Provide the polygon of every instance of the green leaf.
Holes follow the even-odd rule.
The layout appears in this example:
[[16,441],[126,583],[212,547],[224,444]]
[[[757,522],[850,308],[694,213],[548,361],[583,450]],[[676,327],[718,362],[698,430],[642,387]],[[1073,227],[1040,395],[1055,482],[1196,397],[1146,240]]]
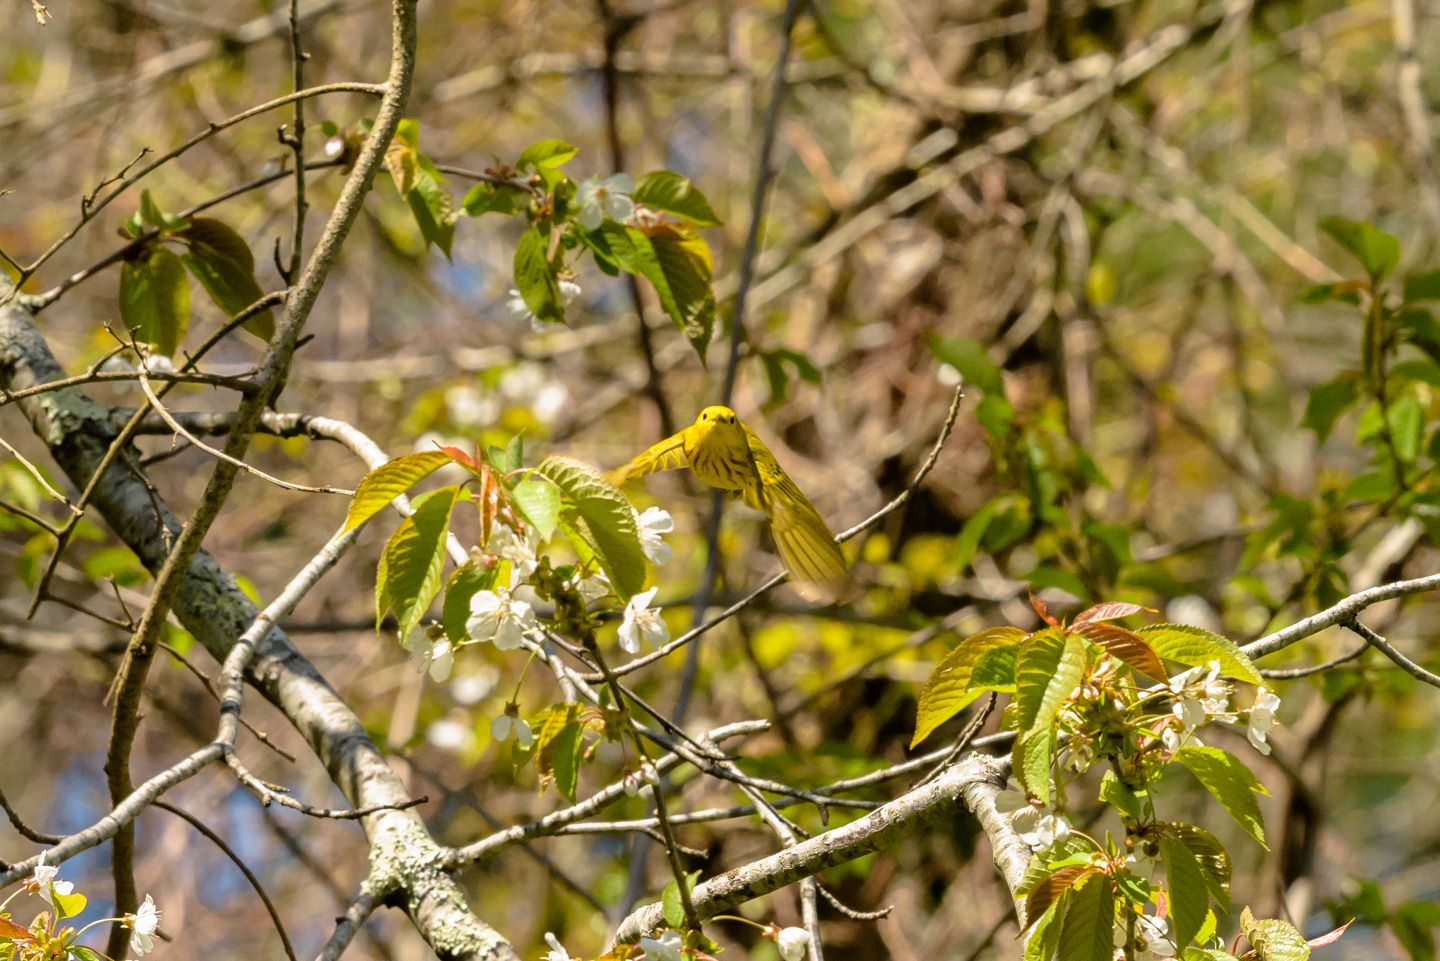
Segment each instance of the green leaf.
[[670,927],[677,929],[682,928],[685,922],[683,906],[678,885],[674,879],[664,889],[662,896],[663,914]]
[[1433,270],[1419,274],[1406,278],[1404,285],[1404,300],[1408,302],[1440,300],[1440,270]]
[[1256,920],[1247,907],[1242,910],[1239,926],[1261,961],[1304,961],[1310,956],[1310,949],[1304,937],[1290,923],[1276,919]]
[[584,745],[581,737],[582,727],[576,723],[571,723],[565,727],[553,743],[553,768],[556,787],[563,796],[573,803],[575,802],[580,758]]
[[1190,944],[1202,927],[1209,909],[1207,886],[1198,861],[1186,845],[1177,840],[1166,837],[1161,839],[1160,848],[1166,872],[1170,911],[1175,926],[1174,935],[1176,946],[1182,948]]
[[548,540],[555,530],[559,517],[561,503],[560,490],[553,484],[546,480],[527,480],[517,485],[511,492],[512,501],[519,507],[526,519],[532,524],[543,539]]
[[508,185],[481,182],[477,184],[468,191],[462,201],[464,212],[469,216],[478,217],[486,213],[493,212],[507,215],[517,213],[516,200],[528,196],[524,190]]
[[1427,925],[1421,924],[1414,916],[1406,914],[1403,909],[1387,920],[1397,940],[1405,950],[1412,961],[1434,961],[1436,947],[1434,938]]
[[1080,638],[1056,628],[1048,628],[1033,635],[1022,644],[1016,661],[1016,691],[1015,696],[1017,728],[1022,734],[1029,734],[1050,724],[1064,703],[1079,685],[1086,661],[1085,646]]
[[1424,425],[1424,414],[1420,402],[1412,395],[1407,395],[1394,404],[1389,411],[1390,432],[1394,443],[1396,456],[1405,464],[1412,464],[1419,455]]
[[1356,257],[1372,280],[1377,282],[1389,274],[1399,263],[1400,247],[1397,239],[1368,223],[1350,221],[1344,218],[1332,216],[1320,219],[1318,226]]
[[415,136],[416,128],[413,121],[402,121],[396,136],[387,148],[385,161],[395,187],[402,198],[406,198],[414,188],[419,167]]
[[149,190],[145,189],[141,193],[139,210],[143,221],[156,228],[162,228],[166,226],[165,216],[155,202]]
[[87,902],[86,896],[78,892],[73,892],[69,894],[62,894],[51,891],[57,909],[63,917],[74,917],[80,914],[85,909]]
[[[413,187],[406,195],[406,199],[427,246],[435,244],[450,258],[455,225],[459,214],[448,188],[434,175],[423,169],[416,174]],[[427,165],[429,161],[421,155],[420,160]]]
[[701,227],[722,226],[723,222],[714,212],[705,196],[685,177],[667,170],[658,170],[645,175],[637,182],[632,197],[633,201],[650,209],[675,216]]
[[1394,365],[1390,371],[1392,376],[1410,379],[1422,382],[1434,387],[1440,387],[1440,365],[1431,360],[1411,360]]
[[1016,741],[1012,753],[1012,767],[1015,777],[1028,794],[1046,803],[1051,800],[1050,773],[1052,756],[1054,749],[1054,732],[1052,728],[1046,727],[1034,732],[1021,735]]
[[592,466],[567,457],[552,455],[541,460],[535,471],[553,482],[565,497],[568,509],[563,513],[571,528],[593,552],[618,595],[624,600],[644,588],[647,575],[646,559],[639,540],[636,515],[628,500]]
[[982,692],[970,690],[970,680],[976,665],[987,652],[1000,647],[1018,645],[1025,636],[1024,632],[1012,627],[997,627],[980,632],[962,641],[936,666],[921,693],[917,714],[916,731],[910,746],[915,747],[937,728],[956,714]]
[[384,549],[388,593],[399,622],[398,636],[404,640],[420,621],[440,588],[451,510],[462,489],[452,485],[416,499],[414,513],[404,521],[392,536]]
[[1218,659],[1223,674],[1254,684],[1264,683],[1248,657],[1232,641],[1196,626],[1167,623],[1140,628],[1135,632],[1162,657],[1190,666],[1201,666]]
[[1335,423],[1344,412],[1354,405],[1358,397],[1357,378],[1352,374],[1344,374],[1334,380],[1311,388],[1305,412],[1300,426],[1315,431],[1318,441],[1323,444],[1333,429]]
[[1235,957],[1222,950],[1196,948],[1192,947],[1184,950],[1181,961],[1236,961]]
[[1006,693],[1013,693],[1015,686],[1015,665],[1018,649],[1014,646],[1006,646],[987,651],[975,665],[969,684],[970,689],[983,691],[988,690]]
[[1126,817],[1133,821],[1140,821],[1143,816],[1143,806],[1140,800],[1130,788],[1117,778],[1113,770],[1105,771],[1099,789],[1099,797],[1113,806]]
[[550,139],[531,144],[520,155],[516,164],[517,169],[523,170],[533,167],[537,169],[549,169],[561,166],[577,154],[578,148],[562,140]]
[[[252,251],[240,235],[225,223],[213,218],[193,218],[186,229],[177,236],[189,246],[181,259],[188,270],[200,283],[217,307],[233,318],[262,297],[263,293],[255,277],[255,264]],[[247,331],[268,342],[274,333],[273,312],[268,308],[249,317],[242,326]]]
[[149,344],[154,351],[168,357],[173,356],[182,341],[188,325],[190,305],[190,291],[184,267],[178,257],[161,244],[153,244],[135,260],[126,261],[122,266],[119,296],[119,307],[122,320],[138,341]]
[[1171,822],[1164,825],[1166,834],[1185,845],[1196,859],[1211,895],[1220,905],[1228,910],[1229,900],[1229,887],[1232,875],[1231,861],[1227,851],[1215,836],[1197,826],[1185,823]]
[[1035,923],[1035,927],[1025,948],[1024,961],[1050,961],[1054,956],[1058,943],[1062,925],[1061,920],[1068,901],[1068,891],[1051,904],[1043,915]]
[[926,335],[934,358],[943,363],[948,363],[960,373],[967,385],[973,385],[986,394],[1004,399],[1003,379],[1000,370],[989,357],[984,347],[976,340],[965,338],[945,338],[934,335]]
[[487,569],[476,560],[470,560],[453,572],[445,587],[441,621],[447,638],[455,645],[463,641],[468,637],[466,625],[470,615],[470,602],[476,593],[494,587],[498,566]]
[[775,350],[759,353],[765,369],[771,396],[765,401],[765,406],[768,410],[783,402],[786,396],[789,382],[786,369],[787,364],[792,365],[799,378],[818,386],[822,380],[821,373],[805,355],[787,348],[780,348]]
[[1064,894],[1078,885],[1089,875],[1096,871],[1089,863],[1087,858],[1085,863],[1067,865],[1045,875],[1030,886],[1025,900],[1024,917],[1030,919],[1042,917]]
[[1115,918],[1114,895],[1110,879],[1106,875],[1094,874],[1070,892],[1058,944],[1057,957],[1066,961],[1111,961],[1114,952],[1113,933]]
[[1268,794],[1255,776],[1237,757],[1221,749],[1191,745],[1180,748],[1175,755],[1175,760],[1185,766],[1231,815],[1262,847],[1266,847],[1261,814],[1254,793]]
[[450,456],[439,450],[418,452],[392,460],[370,472],[362,481],[352,500],[342,532],[353,529],[368,520],[402,494],[439,468],[451,462]]
[[546,237],[534,226],[522,234],[517,246],[514,261],[514,277],[516,286],[527,306],[538,319],[545,322],[564,323],[565,317],[556,277],[547,257],[548,245]]
[[663,308],[689,340],[703,364],[715,321],[716,303],[712,286],[713,265],[708,245],[689,227],[662,223],[640,230],[631,226],[624,229],[631,238],[641,272],[655,287]]

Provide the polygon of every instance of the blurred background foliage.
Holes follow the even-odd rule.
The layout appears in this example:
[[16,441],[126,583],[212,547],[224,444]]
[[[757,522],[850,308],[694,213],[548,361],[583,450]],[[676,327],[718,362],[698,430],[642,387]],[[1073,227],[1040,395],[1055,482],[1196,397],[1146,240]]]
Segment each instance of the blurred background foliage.
[[[849,604],[817,611],[783,588],[704,638],[688,708],[692,729],[754,716],[775,718],[773,732],[736,748],[748,770],[815,785],[905,759],[919,684],[958,636],[998,623],[1033,627],[1027,586],[1052,603],[1128,599],[1245,641],[1375,583],[1435,570],[1440,507],[1434,474],[1440,384],[1421,278],[1436,262],[1440,204],[1427,118],[1440,42],[1432,5],[1324,0],[824,1],[799,24],[735,405],[838,531],[864,518],[903,489],[934,439],[960,373],[969,385],[955,433],[913,501],[850,547],[864,591]],[[611,468],[713,402],[726,338],[717,335],[708,371],[649,299],[642,338],[628,287],[590,269],[564,328],[537,334],[505,307],[518,222],[498,216],[460,222],[449,259],[427,247],[409,210],[382,176],[311,321],[280,408],[350,420],[394,455],[444,442],[501,444],[523,430],[531,456],[560,451]],[[744,231],[781,5],[681,0],[637,4],[455,0],[421,3],[421,60],[410,113],[434,162],[480,171],[549,136],[579,145],[572,176],[666,167],[693,178],[727,224],[709,231],[724,319]],[[1326,957],[1431,959],[1440,885],[1434,694],[1372,655],[1288,686],[1273,758],[1250,756],[1268,787],[1269,853],[1244,840],[1189,782],[1174,785],[1183,817],[1209,824],[1235,852],[1237,901],[1316,933],[1334,915],[1363,919]],[[284,32],[265,3],[55,0],[45,28],[16,0],[0,37],[0,250],[32,259],[73,221],[81,197],[134,158],[289,89]],[[441,841],[461,843],[556,804],[490,742],[489,726],[520,680],[494,651],[469,648],[445,685],[416,673],[390,632],[372,630],[374,564],[386,531],[378,524],[308,598],[289,629],[393,755]],[[50,540],[18,517],[0,515],[0,786],[29,819],[54,832],[80,828],[102,812],[103,698],[125,634],[56,603],[22,619]],[[829,958],[1016,958],[1007,898],[963,817],[824,877],[843,901],[863,910],[895,906],[879,923],[824,914]],[[463,874],[476,910],[522,948],[555,930],[574,951],[598,950],[610,915],[655,896],[666,875],[653,847],[632,872],[630,841],[597,834],[510,849]],[[175,796],[221,831],[267,882],[308,952],[365,869],[355,828],[267,811],[220,773],[187,783]],[[275,955],[278,941],[239,874],[185,824],[154,811],[141,817],[139,883],[164,906],[169,958]],[[340,525],[346,501],[281,490],[246,475],[206,545],[265,599]],[[162,209],[178,210],[275,170],[285,157],[271,114],[209,140],[147,181]],[[387,6],[372,0],[320,0],[305,19],[308,82],[379,78],[388,57]],[[637,496],[676,515],[676,554],[659,583],[673,633],[686,629],[703,567],[707,495],[683,475],[660,475]],[[139,609],[147,576],[107,531],[85,523],[59,570],[61,593],[94,610]],[[155,676],[135,766],[140,776],[211,730],[211,699],[174,658]],[[78,373],[113,347],[118,269],[81,284],[41,316],[42,331],[68,368]],[[269,250],[290,229],[285,179],[216,208],[253,246],[263,289],[280,286]],[[256,465],[301,483],[355,486],[362,465],[333,444],[259,438]],[[1332,215],[1374,224],[1400,241],[1378,317],[1354,302],[1373,277],[1325,228]],[[333,788],[298,739],[258,703],[251,720],[302,759],[294,766],[248,742],[257,772],[325,804]],[[756,515],[727,512],[722,601],[777,569]],[[26,288],[41,291],[113,250],[139,194],[102,215]],[[708,875],[769,852],[773,843],[757,823],[685,831]],[[155,483],[179,509],[198,495],[210,467],[200,452],[142,440]],[[1377,629],[1431,668],[1439,608],[1427,597],[1377,609]],[[376,917],[355,956],[419,958],[427,951],[403,919]],[[27,469],[0,461],[0,499],[42,513],[54,508]],[[673,706],[688,670],[681,653],[636,680],[642,696]],[[1354,639],[1332,629],[1290,649],[1274,667],[1312,664],[1348,651]],[[98,848],[67,868],[103,917],[107,854]],[[350,127],[369,107],[358,95],[312,100],[311,118]],[[239,374],[259,355],[259,341],[239,337],[210,354],[212,370]],[[0,434],[41,466],[45,453],[13,406],[0,409]],[[318,227],[341,182],[335,170],[311,177],[312,220]],[[799,911],[790,890],[745,910],[794,924]],[[735,956],[774,957],[773,945],[719,928]],[[556,698],[534,672],[519,687],[526,712]],[[737,804],[730,792],[708,785],[684,795],[690,807]],[[219,409],[225,397],[180,387],[179,408]],[[592,790],[620,771],[602,758],[581,774]],[[197,297],[191,336],[224,320]],[[134,388],[94,386],[101,401],[133,406]],[[23,857],[30,848],[5,832],[0,857]],[[607,112],[607,36],[617,107]]]

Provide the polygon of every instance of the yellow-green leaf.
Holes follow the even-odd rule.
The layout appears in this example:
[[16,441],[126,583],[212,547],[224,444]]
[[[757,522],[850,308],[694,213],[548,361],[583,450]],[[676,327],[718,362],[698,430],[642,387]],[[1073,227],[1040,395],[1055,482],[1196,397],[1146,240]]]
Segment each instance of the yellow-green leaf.
[[618,595],[625,599],[644,588],[648,572],[645,556],[639,540],[637,519],[633,508],[623,494],[607,481],[602,473],[592,466],[568,457],[552,455],[541,460],[535,471],[553,482],[564,496],[568,509],[564,513],[569,529],[580,536],[594,553]]
[[1190,770],[1200,782],[1256,841],[1265,847],[1262,817],[1254,793],[1268,794],[1250,769],[1234,755],[1217,748],[1191,745],[1180,748],[1175,755],[1175,760]]
[[998,627],[982,631],[963,640],[936,666],[921,693],[917,714],[916,731],[910,746],[914,747],[983,692],[969,688],[975,668],[984,655],[997,648],[1018,645],[1025,636],[1025,632],[1013,627]]
[[362,481],[352,500],[342,532],[355,528],[369,519],[434,471],[451,462],[451,458],[441,450],[418,452],[392,460],[370,472]]
[[[186,229],[176,236],[187,243],[187,250],[181,258],[188,270],[200,283],[215,304],[228,315],[233,318],[262,297],[263,293],[255,277],[255,265],[252,251],[240,235],[225,223],[213,218],[193,218]],[[248,318],[242,326],[246,330],[268,342],[274,333],[274,314],[268,308]]]
[[1059,939],[1057,957],[1066,961],[1111,961],[1114,952],[1113,931],[1115,917],[1114,894],[1110,878],[1102,874],[1092,874],[1070,892]]
[[1016,681],[1017,729],[1024,735],[1049,725],[1065,702],[1079,685],[1086,661],[1084,642],[1077,636],[1053,627],[1036,633],[1022,644],[1016,663]]
[[175,353],[187,330],[190,306],[190,290],[184,267],[178,257],[161,244],[155,244],[135,260],[126,261],[122,266],[120,286],[119,305],[122,320],[138,341],[149,344],[154,351],[168,357]]
[[399,635],[402,641],[419,622],[440,589],[451,509],[462,490],[458,487],[447,487],[416,499],[414,513],[404,521],[384,548],[388,594],[399,623]]
[[1190,944],[1202,927],[1209,909],[1206,885],[1199,862],[1187,846],[1178,840],[1166,837],[1161,839],[1160,845],[1162,858],[1165,866],[1170,911],[1174,926],[1174,939],[1177,947],[1182,949]]
[[1263,682],[1251,661],[1234,643],[1219,635],[1201,628],[1189,625],[1167,623],[1145,627],[1135,631],[1159,656],[1191,666],[1200,666],[1219,660],[1222,673],[1249,683],[1258,684]]

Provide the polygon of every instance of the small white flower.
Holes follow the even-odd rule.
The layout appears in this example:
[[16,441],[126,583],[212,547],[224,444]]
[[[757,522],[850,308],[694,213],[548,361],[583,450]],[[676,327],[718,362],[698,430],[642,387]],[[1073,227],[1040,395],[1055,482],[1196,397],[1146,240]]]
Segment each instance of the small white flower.
[[810,940],[809,935],[804,929],[797,927],[788,927],[781,930],[777,936],[779,951],[784,961],[803,961],[806,955]]
[[144,901],[130,921],[132,932],[130,943],[131,948],[138,955],[145,955],[154,948],[154,938],[160,919],[160,913],[156,907],[151,895],[147,894]]
[[528,528],[525,535],[519,535],[507,524],[496,524],[489,541],[484,548],[486,552],[509,561],[510,565],[510,586],[512,590],[531,576],[538,567],[537,550],[539,546],[539,540],[532,528]]
[[640,947],[645,953],[645,961],[681,961],[681,950],[684,944],[678,931],[670,930],[665,932],[658,940],[649,938],[641,938]]
[[144,365],[147,372],[153,374],[173,374],[176,370],[172,359],[162,354],[151,354],[145,358]]
[[622,649],[631,654],[639,653],[641,639],[653,648],[657,648],[670,639],[669,630],[659,610],[651,610],[648,605],[659,588],[652,588],[648,591],[634,595],[627,604],[619,631],[619,639]]
[[574,961],[566,950],[560,943],[553,933],[546,932],[545,939],[552,949],[546,957],[546,961]]
[[508,740],[513,736],[520,747],[525,750],[530,749],[534,741],[532,728],[526,720],[507,714],[499,715],[492,723],[491,728],[492,738],[498,742],[503,742]]
[[1135,935],[1136,960],[1175,957],[1176,946],[1169,936],[1169,920],[1147,915],[1141,915],[1136,918]]
[[578,573],[569,582],[569,586],[580,594],[583,601],[587,604],[600,600],[610,594],[611,586],[608,578],[602,570],[598,569],[581,578]]
[[1262,686],[1258,689],[1256,701],[1251,708],[1247,731],[1247,736],[1253,747],[1263,755],[1270,755],[1271,749],[1267,742],[1268,733],[1275,724],[1275,711],[1279,708],[1280,698]]
[[534,612],[528,602],[513,599],[506,589],[478,591],[471,600],[471,614],[466,623],[467,634],[477,641],[493,641],[499,650],[512,650],[520,647],[525,633],[536,629],[537,624]]
[[[512,288],[508,290],[506,305],[508,310],[519,319],[529,321],[532,329],[535,333],[544,333],[550,325],[539,319],[530,309],[518,289]],[[567,280],[560,280],[558,284],[560,304],[562,309],[582,294],[582,289],[579,285]]]
[[453,668],[453,648],[448,639],[443,638],[436,641],[431,652],[429,671],[431,678],[438,683],[443,682],[448,679]]
[[580,184],[576,192],[575,203],[579,209],[575,219],[585,230],[594,230],[600,227],[605,217],[621,223],[626,220],[634,213],[634,203],[630,196],[634,190],[634,181],[628,174],[618,173],[601,182],[594,177]]
[[500,406],[494,397],[484,394],[473,386],[463,384],[450,386],[444,393],[444,403],[450,419],[458,424],[470,426],[487,425],[494,422],[501,414]]
[[55,902],[55,895],[67,896],[73,891],[73,882],[57,881],[58,867],[46,865],[44,861],[46,852],[42,852],[40,860],[34,870],[31,881],[36,886],[36,892],[49,904],[51,908],[58,916],[60,912]]
[[643,551],[650,562],[658,566],[663,566],[671,559],[673,552],[672,546],[663,542],[663,535],[674,531],[674,521],[670,514],[661,508],[651,506],[639,515],[639,538]]
[[344,142],[343,138],[337,136],[327,140],[324,147],[324,151],[327,156],[333,158],[339,156],[342,152],[344,148]]
[[1071,833],[1071,827],[1066,816],[1051,813],[1047,807],[1031,806],[1013,815],[1011,826],[1025,843],[1033,849],[1041,852],[1046,851],[1068,839]]

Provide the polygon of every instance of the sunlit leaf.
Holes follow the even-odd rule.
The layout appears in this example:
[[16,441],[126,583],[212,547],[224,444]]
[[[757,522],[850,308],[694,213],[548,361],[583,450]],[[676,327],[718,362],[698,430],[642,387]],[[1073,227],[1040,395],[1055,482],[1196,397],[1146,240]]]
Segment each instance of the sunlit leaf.
[[433,472],[451,461],[451,456],[440,450],[418,452],[387,462],[365,476],[353,498],[342,531],[347,531],[362,524]]

